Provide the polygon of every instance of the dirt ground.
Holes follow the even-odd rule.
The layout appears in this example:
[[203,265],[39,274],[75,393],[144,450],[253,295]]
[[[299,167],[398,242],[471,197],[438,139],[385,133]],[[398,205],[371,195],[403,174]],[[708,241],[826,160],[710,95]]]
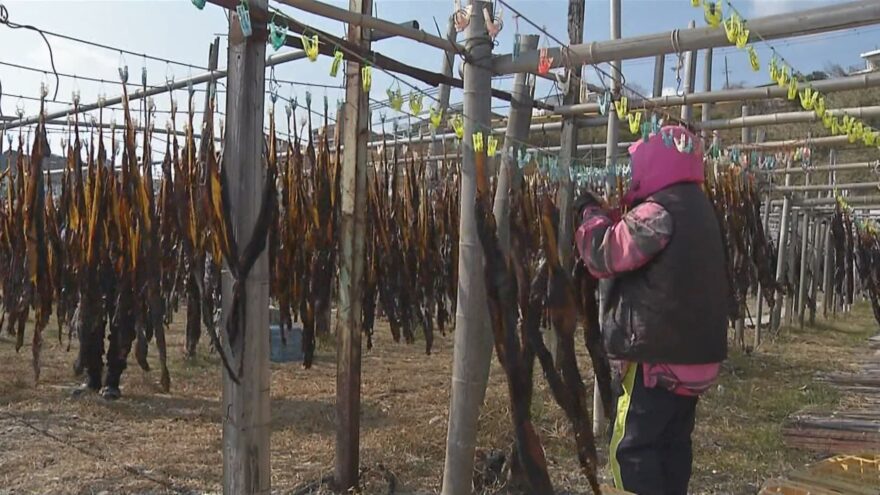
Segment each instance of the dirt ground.
[[[34,387],[28,347],[16,354],[9,338],[0,338],[0,495],[27,494],[213,493],[219,491],[222,474],[219,362],[203,341],[197,360],[183,359],[182,313],[170,330],[169,357],[172,379],[172,393],[163,395],[158,388],[158,373],[142,373],[133,362],[123,379],[123,399],[111,404],[95,396],[70,399],[69,390],[77,383],[72,374],[75,346],[68,352],[55,340],[54,327],[45,348],[41,383]],[[878,329],[867,308],[859,306],[854,313],[803,331],[785,330],[751,353],[733,352],[719,383],[699,406],[692,493],[754,494],[765,479],[813,460],[809,455],[784,448],[779,426],[787,415],[806,406],[830,407],[840,399],[811,377],[817,370],[848,369],[867,351],[863,339]],[[374,350],[364,354],[361,453],[367,484],[364,493],[387,493],[389,474],[397,480],[397,493],[437,493],[443,467],[453,336],[437,337],[433,355],[425,356],[422,342],[412,346],[392,343],[387,327],[378,326]],[[272,365],[272,486],[279,493],[289,493],[330,473],[333,465],[335,368],[332,348],[324,346],[313,369],[305,371],[297,364]],[[546,450],[555,487],[584,494],[588,487],[578,468],[571,431],[538,372],[533,415]],[[504,376],[494,359],[478,442],[481,449],[507,449],[511,441],[509,410]],[[589,385],[592,379],[584,354],[579,358]]]

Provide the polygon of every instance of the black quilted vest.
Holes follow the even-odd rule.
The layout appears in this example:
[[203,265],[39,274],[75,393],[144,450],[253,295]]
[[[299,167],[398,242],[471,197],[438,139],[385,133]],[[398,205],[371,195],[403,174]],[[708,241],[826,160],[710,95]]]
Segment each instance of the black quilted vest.
[[671,214],[674,224],[672,237],[666,248],[641,269],[618,276],[608,285],[604,300],[605,314],[602,331],[609,358],[641,362],[677,364],[703,364],[723,361],[726,357],[729,303],[727,275],[721,233],[713,207],[698,184],[677,184],[662,190],[646,199],[660,204]]

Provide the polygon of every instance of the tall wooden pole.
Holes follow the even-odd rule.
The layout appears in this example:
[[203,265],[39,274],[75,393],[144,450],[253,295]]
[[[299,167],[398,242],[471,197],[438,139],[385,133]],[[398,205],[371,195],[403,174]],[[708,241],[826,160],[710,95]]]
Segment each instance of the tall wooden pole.
[[[607,128],[606,151],[606,169],[611,169],[616,165],[618,152],[619,128],[617,114],[609,102]],[[621,0],[610,0],[610,34],[612,41],[621,37]],[[616,98],[620,93],[621,74],[622,66],[621,61],[617,60],[611,62],[611,92]],[[609,185],[608,192],[610,193],[611,189]]]
[[473,466],[480,408],[485,396],[492,353],[492,336],[490,328],[485,286],[483,253],[476,229],[475,209],[476,183],[475,153],[473,147],[473,134],[480,131],[486,136],[490,129],[491,75],[491,53],[493,44],[486,29],[483,12],[484,8],[492,15],[492,3],[474,0],[469,23],[465,35],[465,47],[469,58],[464,67],[464,128],[460,190],[460,221],[458,281],[452,379],[446,455],[441,495],[468,495],[472,492]]
[[[512,92],[513,100],[509,114],[501,156],[501,165],[498,176],[498,180],[493,207],[493,212],[496,223],[499,245],[503,253],[509,252],[510,242],[510,228],[509,215],[510,193],[518,189],[521,178],[516,157],[509,152],[513,149],[515,153],[528,138],[529,129],[532,115],[532,95],[533,87],[531,83],[533,76],[528,73],[520,73],[515,76]],[[516,41],[519,45],[521,52],[537,49],[540,36],[532,35],[518,34]]]
[[[739,309],[740,315],[735,322],[734,330],[735,334],[735,341],[743,351],[745,347],[745,316],[747,305],[744,299]],[[749,144],[751,137],[751,133],[749,127],[743,127],[741,133],[741,140],[743,144]],[[711,77],[711,48],[707,52],[706,62],[708,67],[706,68],[707,77]],[[703,104],[702,121],[708,121],[708,104]],[[749,109],[748,105],[742,105],[742,116],[745,117],[749,115]],[[740,256],[747,256],[747,253],[740,253]],[[703,130],[704,138],[708,130]],[[706,91],[710,91],[712,88],[706,88]],[[759,324],[756,324],[756,332]]]
[[[223,368],[223,480],[224,494],[270,494],[270,453],[269,442],[271,425],[269,391],[269,277],[268,254],[264,251],[256,260],[246,280],[238,281],[244,285],[242,296],[248,308],[238,330],[238,338],[229,346],[234,359],[243,362],[242,374],[237,385]],[[265,32],[265,26],[254,25],[254,35],[243,37],[237,15],[233,13],[229,20],[227,100],[227,121],[223,160],[231,208],[233,233],[237,243],[242,249],[248,244],[262,204],[265,172],[262,162],[263,138],[266,40],[257,33]],[[222,305],[224,326],[230,314],[234,279],[225,269],[222,282]],[[267,9],[269,0],[252,0],[252,8]]]
[[787,264],[786,269],[788,273],[788,280],[792,282],[791,290],[787,293],[784,299],[785,303],[785,320],[786,325],[791,326],[794,321],[795,306],[794,302],[796,294],[795,291],[798,287],[793,284],[797,276],[796,267],[797,260],[796,256],[799,248],[800,212],[796,210],[791,209],[789,222],[791,233],[791,237],[788,245]]
[[[831,243],[831,229],[829,223],[825,233],[825,251],[823,281],[823,315],[826,319],[830,308],[833,312],[834,302],[833,270],[832,267],[834,260],[834,252]],[[836,164],[836,155],[835,150],[830,150],[829,155],[829,165],[832,166]],[[835,172],[831,171],[828,176],[828,182],[829,186],[833,186],[835,179]],[[834,192],[828,192],[829,196]]]
[[[369,139],[369,95],[363,86],[362,65],[359,60],[346,61],[345,76],[346,96],[343,113],[344,119],[342,140],[345,144],[342,157],[341,184],[340,256],[337,341],[337,418],[335,475],[336,489],[346,492],[358,486],[360,420],[362,304],[361,296],[365,259],[365,229],[367,218],[367,143]],[[347,40],[366,51],[370,46],[370,31],[355,24],[348,24]],[[352,12],[367,15],[372,14],[372,0],[350,0],[349,8]]]
[[[573,230],[572,208],[573,198],[573,186],[570,175],[570,168],[577,145],[578,129],[575,117],[563,117],[558,167],[560,176],[556,201],[559,213],[558,249],[561,262],[567,268],[571,267],[572,262]],[[568,29],[570,44],[582,44],[585,16],[584,0],[569,0],[568,9]],[[580,65],[566,69],[569,85],[567,91],[563,96],[563,104],[568,105],[575,104],[578,100],[580,91],[581,71]]]

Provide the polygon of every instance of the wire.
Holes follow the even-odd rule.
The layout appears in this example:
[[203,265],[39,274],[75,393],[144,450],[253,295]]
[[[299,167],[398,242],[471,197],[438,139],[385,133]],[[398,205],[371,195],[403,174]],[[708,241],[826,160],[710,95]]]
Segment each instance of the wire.
[[19,25],[8,20],[8,11],[5,6],[0,5],[0,24],[5,24],[14,29],[23,28],[32,30],[41,34],[45,41],[46,35],[111,51],[130,55],[164,63],[208,71],[207,67],[189,63],[177,61],[140,52],[133,51],[79,38],[72,36],[34,27],[29,25]]
[[52,47],[47,38],[45,32],[31,25],[22,25],[9,21],[9,12],[5,5],[0,4],[0,23],[5,25],[12,29],[24,29],[36,32],[42,37],[48,49],[52,68],[56,80],[55,91],[52,99],[56,100],[59,87],[59,79],[54,60],[54,55]]
[[[108,80],[86,76],[56,72],[55,75],[76,80],[80,80],[106,84],[124,85],[121,81],[115,80]],[[46,74],[49,72],[44,69],[4,61],[0,61],[0,65],[38,73]],[[163,86],[148,85],[147,88],[154,89]],[[57,87],[56,89],[56,97],[57,95]]]

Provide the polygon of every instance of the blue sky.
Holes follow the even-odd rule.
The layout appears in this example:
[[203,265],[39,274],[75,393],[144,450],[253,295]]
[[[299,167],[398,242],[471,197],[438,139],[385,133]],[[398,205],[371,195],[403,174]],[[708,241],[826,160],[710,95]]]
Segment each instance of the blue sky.
[[[219,7],[208,5],[200,12],[187,0],[136,1],[132,0],[69,0],[65,1],[5,0],[11,21],[119,47],[202,66],[206,65],[207,49],[215,33],[227,32],[226,14]],[[179,79],[202,71],[143,59],[50,37],[58,71],[118,81],[117,68],[122,62],[129,66],[130,81],[139,84],[142,65],[147,67],[149,84],[163,84],[168,73]],[[800,71],[818,70],[831,61],[845,66],[861,64],[860,53],[880,47],[880,27],[865,28],[772,43]],[[702,11],[692,8],[688,0],[623,0],[623,36],[629,36],[685,28],[691,19],[703,26]],[[377,15],[391,21],[418,20],[424,30],[436,34],[435,20],[444,32],[446,19],[453,9],[452,1],[376,0]],[[39,36],[33,32],[0,27],[0,61],[49,69],[48,51]],[[13,115],[20,104],[28,115],[36,112],[36,103],[9,96],[19,94],[37,98],[43,75],[0,65],[0,80],[3,92],[0,107],[5,115]],[[513,5],[526,16],[561,39],[567,40],[565,0],[526,1],[513,0]],[[442,55],[438,50],[403,39],[391,39],[374,44],[376,50],[422,68],[439,71]],[[725,56],[728,62],[730,82],[751,85],[766,82],[766,71],[751,73],[744,52],[729,48],[716,51],[713,75],[715,89],[723,85]],[[821,0],[733,0],[733,4],[748,18],[795,11],[835,3]],[[342,77],[329,78],[330,59],[321,59],[314,63],[299,61],[276,68],[276,79],[341,85]],[[608,39],[608,0],[586,0],[585,41]],[[101,92],[111,97],[120,93],[119,85],[61,79],[57,99],[70,102],[72,89],[79,87],[83,101],[94,101]],[[626,80],[645,88],[652,87],[653,59],[624,62]],[[344,25],[284,7],[291,16],[340,36],[344,34]],[[510,53],[516,26],[509,12],[504,13],[505,26],[499,38],[495,53]],[[382,99],[393,80],[378,71],[374,72],[373,98]],[[325,93],[332,102],[342,97],[340,90],[311,89],[316,108]],[[675,87],[674,57],[668,56],[664,87]],[[302,103],[307,88],[281,85],[282,96],[297,95]],[[155,100],[160,111],[171,107],[166,95]],[[763,63],[769,60],[769,48],[756,44]],[[519,33],[536,32],[523,20],[519,20]],[[537,95],[544,96],[552,89],[546,84],[539,84]],[[496,88],[509,89],[511,79],[496,81]],[[185,108],[185,91],[176,93],[181,108]],[[225,41],[221,42],[221,67],[225,67]],[[66,105],[52,103],[48,109],[57,111]],[[157,125],[164,127],[166,115],[159,115]],[[55,80],[47,76],[52,96]],[[453,102],[461,98],[460,90],[454,90]],[[701,56],[697,74],[703,72]],[[347,2],[333,1],[336,5],[347,6]],[[425,84],[409,81],[424,89]],[[117,121],[121,120],[121,112],[116,112]]]

